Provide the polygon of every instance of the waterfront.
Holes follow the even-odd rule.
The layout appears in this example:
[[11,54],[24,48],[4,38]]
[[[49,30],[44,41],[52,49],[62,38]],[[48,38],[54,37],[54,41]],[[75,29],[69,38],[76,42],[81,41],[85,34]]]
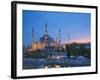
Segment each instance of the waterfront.
[[90,66],[90,59],[86,58],[82,56],[77,56],[79,57],[73,58],[64,57],[57,59],[52,59],[48,60],[43,58],[35,59],[37,58],[23,58],[23,69],[33,69],[46,68],[54,68],[67,67],[77,67],[86,66]]

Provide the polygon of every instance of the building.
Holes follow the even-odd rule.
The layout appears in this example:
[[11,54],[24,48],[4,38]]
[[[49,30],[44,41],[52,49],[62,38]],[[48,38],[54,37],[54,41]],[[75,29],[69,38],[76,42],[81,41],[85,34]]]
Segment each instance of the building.
[[35,42],[34,35],[34,30],[32,28],[32,44],[30,49],[28,50],[30,51],[34,51],[41,50],[39,51],[43,50],[42,51],[50,52],[54,52],[58,46],[57,40],[56,42],[48,33],[47,24],[47,23],[45,25],[45,29],[44,34],[41,38],[40,36],[40,40],[37,42]]
[[29,53],[34,52],[39,52],[43,53],[44,51],[44,54],[47,53],[49,58],[55,59],[59,59],[63,57],[67,57],[66,54],[68,54],[64,51],[66,51],[65,48],[65,43],[64,45],[62,44],[61,43],[61,36],[60,38],[61,34],[60,27],[58,31],[58,36],[57,34],[58,38],[57,37],[55,41],[54,37],[53,39],[49,33],[48,34],[47,24],[46,22],[45,27],[44,33],[42,37],[40,37],[39,41],[35,41],[35,37],[34,33],[35,35],[33,28],[32,31],[32,44],[30,49],[29,47]]

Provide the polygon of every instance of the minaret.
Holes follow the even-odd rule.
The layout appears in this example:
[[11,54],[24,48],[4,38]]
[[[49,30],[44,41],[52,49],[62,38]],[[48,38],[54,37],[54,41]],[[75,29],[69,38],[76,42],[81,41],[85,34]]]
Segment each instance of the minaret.
[[68,43],[70,46],[70,34],[68,34]]
[[45,25],[45,35],[49,34],[48,33],[47,26],[47,22]]
[[36,42],[35,41],[34,36],[34,29],[32,27],[32,43]]
[[58,47],[58,39],[57,35],[55,39],[56,43],[56,47]]
[[58,46],[60,51],[61,47],[61,31],[59,27],[59,39],[58,43],[59,45]]
[[49,46],[49,44],[47,40],[48,31],[47,28],[47,23],[45,23],[45,34],[44,32],[45,37],[44,37],[46,41],[45,43],[45,47]]
[[70,57],[70,34],[68,34],[68,41],[67,52],[67,56]]

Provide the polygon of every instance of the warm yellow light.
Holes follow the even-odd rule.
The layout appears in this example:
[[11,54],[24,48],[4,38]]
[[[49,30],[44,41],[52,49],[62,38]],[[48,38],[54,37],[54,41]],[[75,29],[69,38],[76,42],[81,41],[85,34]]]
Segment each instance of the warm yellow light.
[[48,66],[45,66],[45,69],[48,69]]
[[55,65],[56,68],[60,68],[60,66],[59,65]]

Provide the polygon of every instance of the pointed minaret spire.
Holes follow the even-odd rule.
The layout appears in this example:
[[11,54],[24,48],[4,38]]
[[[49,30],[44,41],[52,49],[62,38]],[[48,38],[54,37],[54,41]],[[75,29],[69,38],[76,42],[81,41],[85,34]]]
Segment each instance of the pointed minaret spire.
[[58,48],[58,37],[56,36],[55,40],[56,38],[56,45]]
[[48,33],[47,26],[47,22],[45,25],[45,35],[49,34]]
[[61,31],[59,27],[59,47],[61,44]]
[[58,36],[59,34],[58,41],[58,48],[60,52],[61,49],[61,31],[59,27],[59,31]]
[[34,29],[32,27],[32,42],[33,44],[35,40],[34,39]]

